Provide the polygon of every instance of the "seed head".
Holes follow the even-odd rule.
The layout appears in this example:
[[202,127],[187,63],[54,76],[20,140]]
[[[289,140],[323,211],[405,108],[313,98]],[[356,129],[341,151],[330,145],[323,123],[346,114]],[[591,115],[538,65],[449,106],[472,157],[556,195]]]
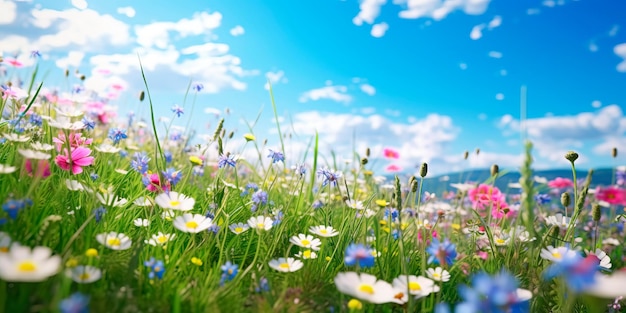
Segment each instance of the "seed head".
[[576,152],[572,151],[568,151],[565,155],[565,159],[566,159],[573,163],[577,160],[579,156]]
[[561,204],[565,207],[567,208],[571,203],[571,198],[569,193],[567,192],[563,192],[561,195]]
[[139,99],[141,103],[145,98],[145,92],[143,91],[142,90],[139,94]]
[[499,172],[499,166],[497,164],[493,164],[491,167],[491,176],[497,176]]
[[601,209],[599,204],[598,203],[594,203],[592,206],[591,213],[593,220],[593,221],[597,222],[600,220],[601,216]]
[[612,150],[612,157],[615,158],[617,157],[618,153],[618,151],[616,147],[615,146]]
[[464,154],[464,160],[467,160],[469,156],[469,151],[465,151]]
[[427,175],[428,169],[427,162],[426,164],[425,162],[421,164],[419,172],[420,176],[423,178]]

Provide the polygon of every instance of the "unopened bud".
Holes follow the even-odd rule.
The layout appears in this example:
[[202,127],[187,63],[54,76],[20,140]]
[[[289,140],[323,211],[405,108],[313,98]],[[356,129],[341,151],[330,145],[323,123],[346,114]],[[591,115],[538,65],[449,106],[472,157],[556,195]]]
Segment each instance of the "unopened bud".
[[367,148],[366,149],[365,153],[366,157],[369,157],[371,152],[369,147]]
[[366,165],[368,163],[368,159],[367,158],[363,158],[362,157],[361,162],[362,165]]
[[571,203],[571,201],[570,194],[567,192],[563,192],[561,195],[561,204],[565,207],[567,208]]
[[416,180],[415,179],[411,185],[411,190],[413,193],[417,192],[418,188],[418,181]]
[[618,153],[618,151],[616,147],[615,146],[612,150],[612,157],[615,158],[617,157]]
[[234,131],[231,131],[229,134],[228,138],[231,139],[232,139],[234,135]]
[[594,203],[592,206],[591,213],[593,220],[593,221],[597,222],[600,220],[601,216],[601,208],[599,204],[598,203]]
[[566,159],[573,163],[574,162],[578,159],[579,156],[576,152],[572,151],[568,151],[565,155],[565,159]]
[[64,73],[65,77],[68,77],[69,75],[69,71],[67,68]]
[[420,167],[419,173],[422,178],[426,176],[428,171],[428,168],[427,163],[422,163]]
[[139,100],[140,102],[144,101],[145,97],[145,92],[143,91],[142,90],[139,94]]
[[86,79],[86,76],[83,74],[80,75],[80,80],[83,81]]
[[469,151],[465,151],[464,154],[464,160],[467,160],[469,156]]
[[497,164],[493,164],[491,167],[491,176],[497,176],[499,173],[499,166]]
[[478,154],[479,156],[480,150],[480,148],[476,148],[475,152],[477,156]]

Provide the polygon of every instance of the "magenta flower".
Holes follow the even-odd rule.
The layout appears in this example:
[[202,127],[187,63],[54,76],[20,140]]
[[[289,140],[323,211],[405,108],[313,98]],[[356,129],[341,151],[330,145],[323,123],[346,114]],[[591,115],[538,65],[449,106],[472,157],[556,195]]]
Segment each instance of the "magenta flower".
[[551,188],[558,189],[563,189],[572,188],[574,185],[572,180],[566,178],[558,177],[548,182],[548,186]]
[[60,154],[55,158],[56,163],[61,169],[66,170],[71,170],[72,174],[79,174],[83,172],[82,167],[88,166],[92,164],[94,160],[94,157],[90,156],[91,150],[87,148],[82,147],[78,147],[71,150],[71,154],[67,156],[67,150],[65,150],[65,154]]
[[390,159],[398,159],[399,157],[399,152],[391,148],[384,148],[383,150],[383,154],[385,158]]
[[[50,169],[50,165],[48,161],[49,160],[44,160],[32,161],[28,158],[25,162],[25,168],[28,174],[31,178],[34,174],[37,177],[46,178],[51,175]],[[35,166],[32,166],[34,162]]]
[[475,208],[481,209],[485,209],[490,207],[499,203],[504,203],[505,197],[497,187],[493,187],[486,184],[482,184],[477,187],[469,190],[468,193],[469,198]]
[[[72,149],[77,148],[83,145],[88,145],[92,143],[94,139],[82,137],[82,133],[69,133],[69,144]],[[52,139],[56,146],[57,151],[66,150],[66,142],[67,138],[64,133],[60,132],[58,136]]]
[[626,205],[626,190],[613,186],[602,188],[598,187],[596,194],[596,198],[601,201],[604,201],[610,204],[617,205]]

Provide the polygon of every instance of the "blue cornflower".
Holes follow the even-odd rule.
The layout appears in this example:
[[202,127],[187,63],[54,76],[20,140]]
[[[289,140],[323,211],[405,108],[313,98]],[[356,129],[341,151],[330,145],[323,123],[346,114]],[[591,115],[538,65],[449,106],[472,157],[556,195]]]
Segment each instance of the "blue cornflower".
[[570,250],[576,253],[566,253],[559,262],[552,263],[546,270],[543,275],[545,280],[548,280],[558,276],[563,277],[569,288],[576,293],[582,291],[595,283],[595,275],[599,269],[599,260],[595,255],[590,255],[585,258],[582,257],[578,251]]
[[32,50],[30,54],[30,57],[33,58],[40,58],[41,56],[41,55],[40,51],[36,50]]
[[145,266],[150,268],[150,271],[147,278],[152,279],[157,278],[162,279],[163,275],[165,271],[165,267],[163,261],[159,260],[157,260],[153,257],[152,256],[149,260],[144,262]]
[[546,204],[551,202],[551,198],[550,195],[546,194],[537,194],[535,197],[535,201],[541,205]]
[[464,286],[459,286],[459,295],[465,300],[456,307],[456,312],[466,313],[473,312],[520,312],[528,312],[530,308],[528,306],[529,304],[528,299],[520,299],[517,292],[518,283],[515,277],[504,270],[492,277],[483,272],[474,275],[472,279],[472,287]]
[[227,165],[230,165],[231,167],[235,167],[236,163],[236,161],[234,160],[232,155],[225,155],[223,154],[219,156],[218,163],[218,168],[222,168]]
[[104,207],[99,207],[94,210],[94,216],[96,223],[99,223],[104,215],[107,211]]
[[258,286],[255,287],[255,292],[259,293],[262,292],[266,292],[270,291],[270,288],[268,279],[266,277],[262,277],[259,279],[259,283]]
[[223,285],[224,282],[233,280],[234,279],[238,272],[238,265],[234,264],[229,261],[228,260],[225,264],[220,267],[222,271],[220,285]]
[[245,187],[241,194],[241,196],[245,196],[251,191],[255,192],[259,190],[259,188],[257,184],[253,183],[248,183]]
[[344,261],[347,266],[352,266],[357,265],[362,268],[373,267],[375,260],[373,252],[375,252],[371,248],[362,244],[355,244],[353,243],[348,246],[345,253]]
[[89,296],[83,294],[79,292],[77,292],[64,299],[59,303],[59,309],[61,313],[89,313],[89,300],[90,300]]
[[119,154],[121,158],[126,158],[124,157],[128,156],[128,151],[127,151],[123,149],[119,151]]
[[89,130],[93,130],[95,127],[95,122],[89,118],[87,117],[83,117],[82,121],[85,126],[85,129],[89,131]]
[[278,161],[284,162],[284,155],[282,152],[274,151],[270,149],[269,148],[269,153],[268,157],[272,158],[272,163],[273,163],[280,162]]
[[32,204],[32,202],[28,199],[9,199],[5,201],[5,202],[2,206],[3,210],[8,213],[9,217],[12,219],[16,219],[19,212],[19,211],[23,209],[28,205]]
[[197,92],[199,92],[204,89],[204,88],[203,84],[199,83],[195,83],[194,85],[193,83],[192,89],[196,91]]
[[91,173],[90,176],[91,180],[92,178],[92,181],[96,181],[99,177],[99,175],[98,174],[94,172],[95,173]]
[[262,190],[259,190],[252,194],[251,199],[253,203],[258,204],[267,204],[268,198],[268,193]]
[[184,114],[184,109],[178,105],[176,103],[171,109],[172,112],[178,117],[179,117]]
[[273,227],[277,226],[278,225],[282,222],[284,215],[284,213],[280,210],[274,214],[273,224],[272,222]]
[[398,210],[395,208],[386,208],[384,212],[384,218],[385,220],[389,219],[390,216],[392,220],[393,220],[397,219],[399,214]]
[[123,139],[126,139],[127,137],[126,130],[124,129],[115,128],[111,128],[108,133],[108,138],[112,139],[115,146],[116,145]]
[[43,124],[43,120],[41,116],[35,113],[32,113],[29,118],[29,123],[36,126],[40,126]]
[[217,235],[221,229],[219,225],[215,224],[212,224],[207,230],[208,233],[213,233],[211,234]]
[[317,209],[316,210],[321,208],[325,205],[324,204],[321,200],[317,200],[312,203],[312,205],[313,209]]
[[181,171],[177,171],[173,168],[168,168],[163,174],[164,178],[168,181],[169,181],[172,186],[176,185],[181,179],[182,175]]
[[164,157],[167,164],[171,163],[173,160],[173,154],[169,151],[165,151],[163,154]]
[[437,238],[433,238],[432,242],[426,250],[430,255],[428,260],[428,264],[433,263],[444,266],[448,266],[453,264],[457,254],[456,250],[456,246],[447,239],[441,242]]
[[302,164],[298,164],[293,167],[294,170],[296,174],[301,175],[299,176],[303,176],[306,174],[307,170],[307,168],[305,164],[303,162]]
[[173,131],[170,135],[170,140],[173,141],[180,141],[182,138],[182,133],[177,131]]
[[148,163],[150,160],[146,153],[135,152],[133,160],[131,160],[131,168],[141,174],[145,174],[147,172],[148,168]]
[[338,179],[343,175],[339,172],[332,172],[330,169],[324,168],[317,171],[317,175],[323,176],[323,180],[322,187],[326,186],[327,184],[331,184],[331,186],[336,186],[338,181]]

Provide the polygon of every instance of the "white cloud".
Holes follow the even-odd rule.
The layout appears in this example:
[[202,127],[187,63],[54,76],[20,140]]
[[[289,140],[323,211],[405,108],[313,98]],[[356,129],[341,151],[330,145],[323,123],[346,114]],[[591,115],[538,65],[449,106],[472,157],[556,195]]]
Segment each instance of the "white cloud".
[[501,16],[496,16],[489,22],[488,26],[488,29],[491,30],[500,26],[501,26],[502,20]]
[[593,100],[591,104],[593,108],[600,108],[602,104],[601,105],[601,101],[597,100]]
[[379,38],[384,36],[389,27],[387,23],[383,22],[382,23],[376,24],[373,25],[371,31],[371,36],[378,38]]
[[500,93],[498,93],[498,95],[497,93],[495,97],[497,101],[498,99],[499,101],[504,100],[504,94]]
[[415,19],[423,17],[431,17],[437,20],[441,20],[454,10],[461,10],[470,15],[480,15],[485,12],[489,4],[490,0],[450,0],[446,1],[434,0],[395,0],[394,3],[401,5],[407,8],[399,13],[400,18]]
[[230,34],[233,36],[239,36],[244,34],[245,32],[244,28],[242,26],[238,25],[231,29],[230,30]]
[[373,24],[375,20],[379,15],[381,10],[381,6],[383,6],[386,2],[386,0],[360,0],[360,4],[359,6],[360,10],[358,14],[353,18],[353,24],[360,26],[365,22],[369,24]]
[[617,71],[620,72],[626,72],[626,43],[621,43],[623,44],[619,44],[614,47],[614,53],[623,59],[623,61],[617,65]]
[[209,42],[201,45],[195,45],[180,49],[180,52],[185,55],[194,54],[205,57],[216,56],[226,54],[229,50],[229,46],[226,44]]
[[68,57],[58,59],[55,63],[59,68],[63,69],[67,69],[71,67],[79,67],[85,55],[85,53],[80,51],[70,51],[67,56]]
[[0,0],[0,12],[4,12],[0,15],[0,25],[6,24],[10,24],[14,22],[17,16],[17,7],[15,3],[11,1],[8,1]]
[[371,96],[375,95],[376,91],[375,87],[369,84],[365,83],[363,84],[361,84],[360,87],[361,91]]
[[540,10],[536,8],[530,8],[528,9],[527,10],[527,15],[536,15],[540,13]]
[[597,52],[599,48],[598,48],[597,44],[594,43],[596,42],[590,42],[588,48],[591,52]]
[[493,58],[497,58],[498,59],[502,58],[503,54],[501,52],[497,51],[491,51],[488,53],[489,57]]
[[612,37],[616,36],[620,28],[620,26],[616,24],[615,24],[610,30],[608,34],[611,38]]
[[487,25],[483,24],[480,24],[473,27],[470,33],[470,38],[473,40],[477,40],[481,38],[483,36],[482,31],[485,27]]
[[139,25],[134,28],[137,35],[137,42],[141,45],[147,48],[156,47],[163,49],[167,48],[170,43],[170,39],[169,32],[176,32],[181,39],[190,36],[205,35],[220,26],[222,17],[221,13],[217,12],[209,13],[204,12],[200,13],[195,13],[191,19],[184,18],[176,22],[156,22],[145,25]]
[[88,4],[86,0],[71,0],[71,4],[78,9],[83,10],[87,8],[88,6]]
[[461,70],[466,70],[467,68],[467,64],[465,63],[460,63],[459,66]]
[[[279,83],[283,83],[283,84],[288,82],[288,80],[285,76],[284,72],[281,70],[282,71],[272,72],[271,71],[266,73],[265,76],[269,82],[270,83],[274,86],[278,84]],[[269,85],[266,81],[264,88],[269,91]]]
[[121,7],[117,9],[117,13],[124,15],[130,18],[133,18],[136,14],[136,12],[134,8],[130,6],[126,6],[128,7]]
[[323,99],[327,99],[332,100],[336,102],[348,103],[352,101],[352,97],[347,92],[347,87],[339,85],[337,86],[330,85],[323,87],[319,88],[310,90],[305,92],[300,96],[299,101],[302,102],[315,101]]

